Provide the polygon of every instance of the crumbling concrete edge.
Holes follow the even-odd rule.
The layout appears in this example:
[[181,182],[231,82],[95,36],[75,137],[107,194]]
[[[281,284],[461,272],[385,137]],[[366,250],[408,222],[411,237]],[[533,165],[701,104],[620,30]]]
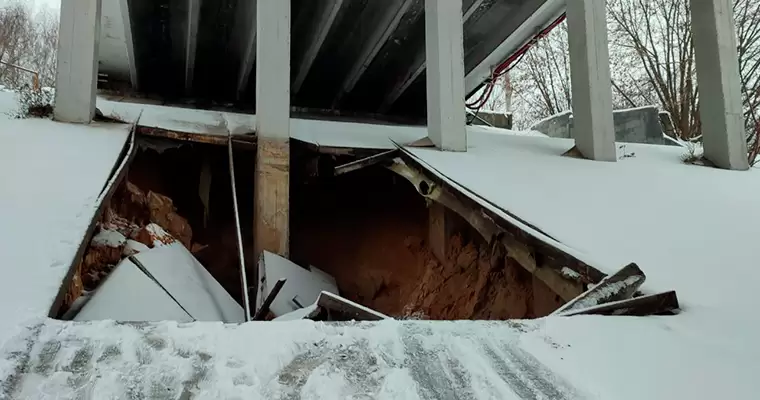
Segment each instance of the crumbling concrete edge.
[[58,293],[51,305],[47,317],[56,318],[72,280],[78,265],[82,259],[91,240],[98,221],[112,197],[122,181],[126,178],[129,167],[137,152],[136,135],[136,128],[139,117],[137,121],[131,125],[128,139],[125,144],[120,155],[120,161],[113,169],[96,202],[96,209],[80,242],[77,251],[74,256],[62,281]]
[[[508,223],[479,205],[470,198],[431,174],[423,172],[424,169],[403,153],[387,168],[412,183],[420,195],[431,201],[439,203],[462,217],[492,246],[504,246],[505,254],[543,282],[565,301],[572,300],[583,292],[585,284],[598,282],[603,279],[604,274],[556,248],[545,245],[541,247],[532,245],[537,239],[516,226],[510,226],[511,229],[505,229]],[[561,273],[561,268],[570,268],[579,274],[573,278]],[[514,235],[515,229],[520,230],[521,235]],[[561,261],[548,264],[547,260]]]

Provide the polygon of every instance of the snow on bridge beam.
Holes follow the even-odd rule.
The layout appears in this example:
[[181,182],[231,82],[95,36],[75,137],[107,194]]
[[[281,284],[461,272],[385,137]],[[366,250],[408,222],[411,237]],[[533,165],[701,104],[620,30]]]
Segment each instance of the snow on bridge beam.
[[[361,54],[356,60],[349,73],[344,80],[338,93],[333,102],[334,109],[345,94],[352,91],[354,87],[380,51],[388,39],[398,26],[402,18],[416,0],[393,0],[387,8],[387,12],[382,17],[375,30],[361,52]],[[455,1],[461,4],[461,0]]]
[[[426,68],[426,62],[425,57],[426,53],[424,48],[420,48],[413,60],[404,76],[391,90],[386,97],[379,110],[380,113],[385,113],[417,79]],[[485,0],[474,0],[464,13],[463,18],[463,23],[466,23],[475,12],[482,5]]]
[[612,105],[611,75],[610,71],[605,1],[595,0],[574,0],[567,3],[567,18],[571,73],[574,123],[573,132],[577,149],[585,158],[601,161],[617,161]]
[[66,0],[61,2],[57,66],[56,75],[56,86],[54,116],[55,120],[65,122],[89,124],[95,113],[98,67],[98,47],[100,35],[101,17],[101,0]]
[[749,169],[745,136],[743,111],[737,51],[737,43],[733,13],[733,2],[729,0],[691,0],[691,8],[697,75],[700,94],[700,110],[703,136],[704,154],[707,159],[720,168],[738,170],[745,170]]
[[426,76],[427,92],[427,116],[428,136],[438,149],[449,151],[467,151],[467,138],[465,122],[464,72],[462,0],[425,0],[425,25],[427,72]]
[[340,10],[344,3],[344,0],[327,0],[323,6],[320,13],[318,22],[313,27],[313,31],[307,36],[311,39],[304,56],[297,70],[296,76],[292,86],[293,95],[298,93],[312,66]]

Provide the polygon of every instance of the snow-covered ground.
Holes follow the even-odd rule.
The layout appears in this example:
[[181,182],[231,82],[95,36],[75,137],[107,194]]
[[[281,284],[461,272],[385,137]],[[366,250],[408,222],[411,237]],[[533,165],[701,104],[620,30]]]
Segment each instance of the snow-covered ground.
[[539,341],[527,346],[538,358],[575,384],[604,398],[749,398],[760,390],[760,383],[751,375],[760,368],[760,316],[755,312],[758,304],[755,294],[760,277],[755,243],[760,237],[760,212],[756,211],[760,195],[760,171],[735,172],[684,164],[681,160],[686,149],[675,147],[627,144],[619,149],[620,160],[616,163],[602,163],[560,156],[573,146],[573,140],[481,134],[469,134],[467,153],[450,153],[427,149],[409,149],[427,166],[487,202],[494,211],[507,210],[544,231],[596,267],[611,273],[634,260],[648,276],[643,288],[647,293],[676,289],[684,313],[673,317],[621,318],[590,317],[548,318],[542,320],[542,332],[554,341],[572,346],[572,350],[548,351]]
[[[733,172],[681,164],[682,148],[626,144],[618,163],[599,163],[560,156],[573,145],[569,140],[496,134],[490,129],[470,127],[468,153],[444,153],[429,149],[409,149],[420,161],[494,210],[506,209],[560,241],[556,244],[609,273],[634,260],[648,276],[644,291],[677,290],[684,311],[680,315],[667,317],[549,317],[534,321],[466,322],[394,321],[334,324],[299,321],[229,325],[218,323],[117,323],[112,321],[77,323],[46,320],[48,308],[94,209],[97,198],[126,138],[126,129],[109,126],[79,127],[39,120],[1,120],[0,125],[0,254],[4,286],[0,294],[0,398],[212,398],[559,399],[589,398],[608,399],[753,399],[760,390],[755,371],[760,370],[760,318],[756,314],[755,286],[760,280],[753,244],[760,235],[760,212],[755,211],[760,194],[759,171]],[[394,135],[381,131],[370,141],[348,129],[338,134],[331,124],[324,129],[305,123],[303,130],[318,144],[383,143]],[[404,136],[421,133],[404,127]]]
[[[11,119],[5,114],[0,116],[0,260],[0,279],[3,283],[0,293],[0,347],[10,337],[18,333],[27,320],[46,316],[69,268],[97,205],[97,200],[128,137],[128,125],[94,125],[87,127],[57,123],[40,119]],[[0,96],[0,113],[12,112],[16,108],[12,93],[2,92]],[[5,374],[8,362],[3,360],[0,364],[0,380]]]

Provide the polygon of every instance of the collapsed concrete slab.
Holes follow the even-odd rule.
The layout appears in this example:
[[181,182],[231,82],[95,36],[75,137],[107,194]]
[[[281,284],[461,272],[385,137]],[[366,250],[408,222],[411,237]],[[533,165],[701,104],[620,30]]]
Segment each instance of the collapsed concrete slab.
[[228,323],[244,322],[244,310],[224,289],[181,243],[177,242],[168,245],[154,248],[129,257],[120,263],[91,297],[74,319],[80,321],[111,319],[122,321],[220,321]]
[[338,289],[334,279],[329,275],[313,267],[306,269],[276,254],[264,251],[259,259],[259,274],[256,303],[256,310],[261,309],[266,299],[274,289],[278,281],[285,281],[274,299],[268,307],[270,312],[276,317],[301,309],[308,305],[315,303],[322,292],[338,293]]

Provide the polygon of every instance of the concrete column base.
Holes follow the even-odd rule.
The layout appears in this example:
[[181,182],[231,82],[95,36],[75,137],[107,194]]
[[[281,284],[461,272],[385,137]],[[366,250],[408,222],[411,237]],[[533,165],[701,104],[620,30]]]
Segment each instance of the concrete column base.
[[289,171],[290,155],[289,140],[263,138],[259,137],[258,142],[255,171],[254,194],[255,210],[254,217],[254,247],[257,257],[265,250],[288,258],[289,250],[289,192],[290,186]]

